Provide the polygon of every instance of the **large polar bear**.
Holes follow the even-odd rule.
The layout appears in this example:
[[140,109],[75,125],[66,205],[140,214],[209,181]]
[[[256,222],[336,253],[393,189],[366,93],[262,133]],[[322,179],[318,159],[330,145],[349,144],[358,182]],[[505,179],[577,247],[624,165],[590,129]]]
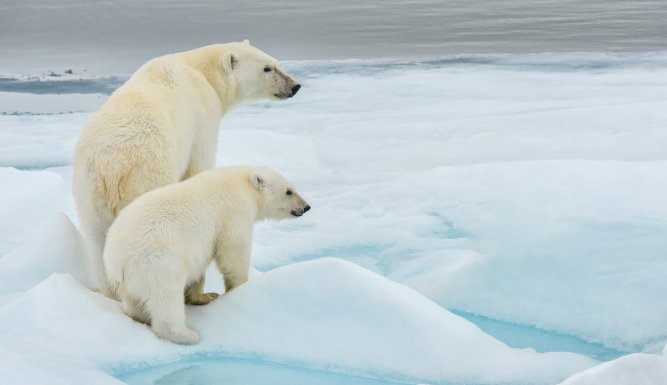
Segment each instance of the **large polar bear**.
[[90,118],[79,139],[74,152],[73,167],[73,191],[82,230],[88,249],[90,268],[94,269],[98,286],[103,285],[104,280],[101,257],[108,229],[114,219],[123,208],[143,193],[185,179],[214,166],[220,120],[230,109],[244,102],[259,99],[286,99],[296,94],[301,86],[280,68],[276,60],[254,47],[247,40],[242,43],[219,44],[156,58],[140,67],[127,82],[112,94],[106,103]]
[[[193,286],[198,287],[197,292],[201,292],[200,284],[206,269],[213,260],[223,275],[226,292],[247,281],[249,269],[253,224],[260,219],[278,219],[301,216],[311,208],[289,182],[276,172],[266,168],[230,167],[205,171],[185,181],[156,189],[141,196],[124,209],[110,227],[103,258],[110,291],[122,301],[124,311],[135,320],[150,324],[153,331],[162,338],[179,343],[197,343],[199,334],[186,326],[184,298]],[[217,297],[214,292],[197,296],[193,302],[204,305]]]

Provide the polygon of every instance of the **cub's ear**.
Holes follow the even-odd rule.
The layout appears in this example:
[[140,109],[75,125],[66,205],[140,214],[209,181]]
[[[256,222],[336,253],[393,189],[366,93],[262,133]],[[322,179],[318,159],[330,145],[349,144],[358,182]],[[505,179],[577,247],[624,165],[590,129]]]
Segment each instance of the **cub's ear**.
[[235,69],[238,65],[238,60],[236,56],[232,53],[231,52],[226,54],[225,55],[222,64],[226,71],[230,72]]
[[262,191],[265,185],[263,177],[260,174],[256,173],[251,176],[251,183],[258,191]]
[[242,43],[247,45],[251,45],[250,41],[248,39],[244,39],[242,42]]

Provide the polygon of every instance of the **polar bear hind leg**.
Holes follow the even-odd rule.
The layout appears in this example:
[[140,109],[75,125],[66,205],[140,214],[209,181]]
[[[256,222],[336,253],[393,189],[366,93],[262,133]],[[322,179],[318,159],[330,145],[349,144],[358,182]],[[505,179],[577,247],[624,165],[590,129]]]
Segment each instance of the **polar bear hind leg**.
[[122,301],[122,306],[124,313],[134,320],[146,324],[150,324],[150,317],[144,309],[144,306],[142,302],[130,296],[123,296]]
[[[129,316],[142,322],[149,319],[151,328],[156,335],[164,339],[181,344],[194,344],[199,342],[199,334],[187,326],[186,322],[184,289],[187,277],[179,264],[170,264],[168,255],[144,257],[134,261],[131,266],[126,266],[126,271],[124,279],[121,285],[121,297],[123,301],[123,308]],[[126,273],[132,270],[132,274]]]
[[85,259],[81,262],[88,273],[88,282],[85,282],[86,286],[93,290],[97,290],[106,295],[106,279],[102,259],[102,255],[108,229],[113,221],[113,216],[110,215],[101,194],[93,184],[87,182],[85,178],[77,174],[75,177],[75,187],[73,191],[77,201],[76,207],[77,211],[85,247]]
[[157,336],[170,341],[181,344],[195,344],[199,342],[199,334],[187,326],[185,320],[185,313],[184,296],[182,290],[175,290],[162,298],[149,298],[146,302],[145,306],[151,318],[151,328]]

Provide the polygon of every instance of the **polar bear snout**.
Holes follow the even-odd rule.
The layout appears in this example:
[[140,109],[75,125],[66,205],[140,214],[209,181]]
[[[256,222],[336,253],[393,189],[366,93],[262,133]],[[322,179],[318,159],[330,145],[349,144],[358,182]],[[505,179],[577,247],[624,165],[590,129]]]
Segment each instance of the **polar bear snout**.
[[293,97],[300,90],[301,86],[297,81],[287,74],[281,70],[277,69],[273,71],[275,74],[274,79],[279,86],[277,92],[274,93],[274,96],[279,99],[287,99]]
[[302,216],[306,212],[310,210],[311,208],[310,206],[306,204],[306,206],[302,208],[293,210],[291,212],[292,215],[298,217]]
[[292,97],[295,96],[301,87],[301,85],[297,83],[290,88],[289,89],[288,87],[289,91],[275,93],[274,96],[280,99],[287,99]]

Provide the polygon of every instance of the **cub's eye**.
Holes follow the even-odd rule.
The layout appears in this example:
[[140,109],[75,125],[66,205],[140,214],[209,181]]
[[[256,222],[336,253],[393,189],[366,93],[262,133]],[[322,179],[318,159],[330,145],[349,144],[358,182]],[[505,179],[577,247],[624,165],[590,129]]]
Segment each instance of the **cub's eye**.
[[271,68],[267,66],[266,68],[265,66],[263,71],[266,72],[271,72],[272,69]]
[[293,194],[292,190],[287,190],[286,193],[286,195],[292,195]]

